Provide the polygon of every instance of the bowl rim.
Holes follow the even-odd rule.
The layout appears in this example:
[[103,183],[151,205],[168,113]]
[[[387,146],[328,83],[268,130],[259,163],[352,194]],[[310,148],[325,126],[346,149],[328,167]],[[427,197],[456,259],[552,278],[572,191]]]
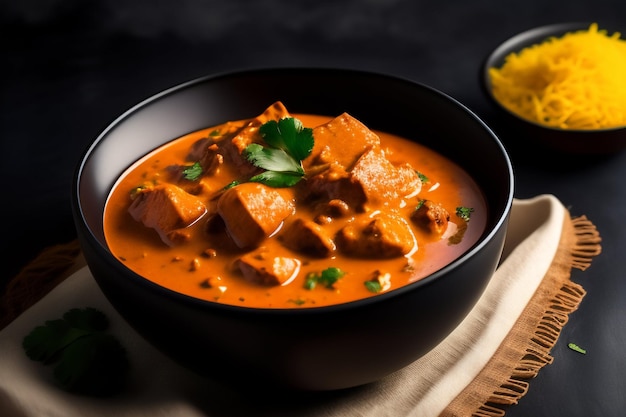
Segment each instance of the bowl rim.
[[[493,104],[518,120],[548,131],[583,135],[585,134],[620,131],[626,129],[626,125],[621,126],[597,129],[564,129],[556,127],[544,125],[535,121],[522,117],[516,113],[507,108],[494,97],[491,86],[491,80],[489,74],[489,69],[495,66],[502,66],[505,57],[512,53],[517,53],[529,46],[538,44],[548,39],[565,35],[566,33],[588,29],[595,22],[587,22],[580,21],[576,22],[567,22],[550,24],[534,27],[518,33],[504,40],[491,50],[484,59],[480,67],[480,84],[484,93]],[[608,31],[599,27],[598,29]]]
[[[164,294],[171,300],[202,309],[209,309],[236,314],[248,314],[252,312],[266,316],[284,316],[334,313],[348,309],[356,309],[373,304],[381,304],[392,298],[399,297],[415,288],[429,285],[450,271],[469,261],[477,253],[490,243],[506,224],[511,211],[514,198],[514,172],[511,159],[502,142],[489,126],[475,113],[462,103],[442,91],[417,81],[398,76],[371,71],[330,67],[265,67],[261,68],[221,72],[202,76],[186,81],[165,89],[139,102],[125,111],[106,126],[96,138],[87,147],[80,157],[74,173],[72,187],[72,204],[73,210],[94,249],[105,256],[103,260],[115,269],[133,277],[133,284],[141,286],[149,291]],[[495,220],[490,230],[485,230],[477,242],[461,255],[438,270],[421,279],[390,291],[370,297],[337,304],[316,307],[268,308],[240,306],[215,302],[184,294],[160,285],[142,276],[129,268],[113,255],[106,245],[100,241],[85,218],[80,196],[80,186],[85,165],[94,152],[111,131],[141,109],[169,95],[202,83],[228,78],[273,73],[282,71],[295,72],[302,74],[322,74],[326,76],[334,74],[355,75],[391,80],[423,89],[448,101],[476,122],[491,138],[501,155],[507,172],[508,188],[502,212],[493,214]]]

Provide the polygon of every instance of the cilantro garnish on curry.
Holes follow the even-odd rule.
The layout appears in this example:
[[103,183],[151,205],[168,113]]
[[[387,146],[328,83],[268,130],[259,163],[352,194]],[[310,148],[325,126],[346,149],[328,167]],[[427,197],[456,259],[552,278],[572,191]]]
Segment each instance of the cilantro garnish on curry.
[[303,308],[330,305],[370,297],[419,280],[456,259],[477,241],[486,225],[486,205],[481,191],[464,170],[438,153],[415,142],[385,132],[373,131],[347,113],[335,117],[291,113],[278,101],[255,118],[228,122],[187,135],[159,148],[135,164],[117,182],[105,207],[105,234],[110,250],[133,271],[167,288],[202,299],[241,306],[268,308]]

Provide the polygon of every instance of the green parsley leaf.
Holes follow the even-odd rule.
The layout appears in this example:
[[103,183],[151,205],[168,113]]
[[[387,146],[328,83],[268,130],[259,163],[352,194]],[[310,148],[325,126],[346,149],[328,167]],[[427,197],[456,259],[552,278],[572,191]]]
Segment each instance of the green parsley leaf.
[[35,327],[23,340],[22,346],[27,356],[32,360],[42,362],[46,364],[54,361],[60,351],[79,338],[90,333],[82,329],[72,327],[66,320],[59,319],[46,321],[44,325]]
[[426,183],[429,182],[429,178],[424,174],[418,171],[416,171],[416,172],[422,183]]
[[109,334],[101,332],[94,332],[77,340],[69,345],[61,352],[58,364],[54,369],[54,376],[61,386],[68,391],[87,395],[100,396],[108,396],[118,392],[123,385],[123,379],[129,367],[125,349],[115,337]]
[[250,182],[257,182],[262,183],[269,186],[277,188],[284,187],[289,187],[294,185],[302,179],[301,175],[288,172],[266,171],[254,176],[249,179]]
[[301,161],[308,157],[313,149],[314,141],[312,129],[303,127],[302,123],[298,118],[287,117],[277,121],[269,121],[264,124],[258,129],[265,142],[272,147],[283,150],[296,160]]
[[463,220],[467,222],[470,220],[471,214],[474,210],[473,208],[465,207],[456,207],[456,215],[462,219]]
[[244,154],[251,163],[258,167],[269,171],[286,172],[302,175],[304,174],[301,164],[283,150],[279,149],[265,148],[258,144],[252,144],[245,148]]
[[245,158],[254,165],[265,170],[262,174],[255,176],[251,181],[260,182],[273,187],[289,187],[295,185],[304,175],[304,170],[302,166],[302,160],[309,156],[313,148],[314,143],[312,129],[303,127],[301,122],[297,119],[288,117],[277,121],[269,121],[260,126],[259,131],[268,148],[256,143],[248,145],[244,151]]
[[185,179],[192,181],[199,179],[203,172],[202,166],[199,162],[195,162],[194,164],[186,168],[182,171],[183,174]]
[[109,325],[108,320],[102,312],[93,308],[84,309],[72,309],[65,313],[61,319],[45,321],[44,325],[35,327],[23,340],[22,345],[27,356],[31,359],[47,365],[55,364],[54,371],[55,378],[62,388],[72,392],[96,396],[110,395],[120,390],[130,365],[124,349],[115,337],[106,333]]

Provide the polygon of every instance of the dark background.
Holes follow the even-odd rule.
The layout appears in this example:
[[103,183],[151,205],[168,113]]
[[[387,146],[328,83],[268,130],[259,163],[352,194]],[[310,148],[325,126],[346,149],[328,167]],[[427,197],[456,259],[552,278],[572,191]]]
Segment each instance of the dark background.
[[[571,21],[594,22],[611,31],[626,31],[626,1],[490,1],[486,0],[424,1],[409,0],[289,1],[198,0],[152,1],[74,0],[4,1],[0,2],[0,61],[3,75],[0,79],[0,163],[2,222],[0,288],[45,247],[74,240],[75,234],[70,211],[70,193],[73,171],[86,147],[105,127],[128,108],[162,90],[200,76],[250,68],[310,66],[351,68],[386,73],[429,84],[461,101],[489,123],[510,150],[516,174],[516,197],[525,198],[544,193],[555,194],[575,216],[585,214],[595,223],[603,237],[603,251],[587,272],[574,271],[573,278],[589,291],[579,310],[573,314],[553,352],[555,362],[543,369],[520,404],[510,408],[506,416],[622,416],[626,407],[626,262],[624,258],[626,153],[590,162],[548,163],[541,150],[524,149],[525,144],[511,143],[511,136],[481,92],[478,80],[479,65],[491,49],[511,35],[539,25]],[[581,355],[566,348],[570,340],[588,349],[587,355]]]

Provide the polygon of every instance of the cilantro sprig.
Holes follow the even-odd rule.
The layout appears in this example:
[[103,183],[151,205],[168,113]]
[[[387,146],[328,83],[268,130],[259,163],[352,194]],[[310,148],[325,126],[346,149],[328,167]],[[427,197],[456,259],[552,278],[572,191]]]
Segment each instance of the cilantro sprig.
[[92,396],[107,396],[118,392],[123,386],[124,380],[129,369],[129,362],[124,348],[113,335],[106,333],[110,323],[104,313],[93,308],[71,309],[64,314],[61,319],[49,320],[42,325],[36,327],[23,339],[22,346],[28,358],[46,365],[55,365],[53,375],[58,384],[67,391]]
[[265,171],[252,177],[249,181],[258,182],[274,187],[289,187],[298,183],[305,175],[301,162],[308,157],[312,151],[314,143],[312,129],[304,127],[299,119],[291,117],[287,117],[276,121],[269,121],[260,126],[259,131],[266,145],[252,144],[246,147],[244,154],[248,161]]

